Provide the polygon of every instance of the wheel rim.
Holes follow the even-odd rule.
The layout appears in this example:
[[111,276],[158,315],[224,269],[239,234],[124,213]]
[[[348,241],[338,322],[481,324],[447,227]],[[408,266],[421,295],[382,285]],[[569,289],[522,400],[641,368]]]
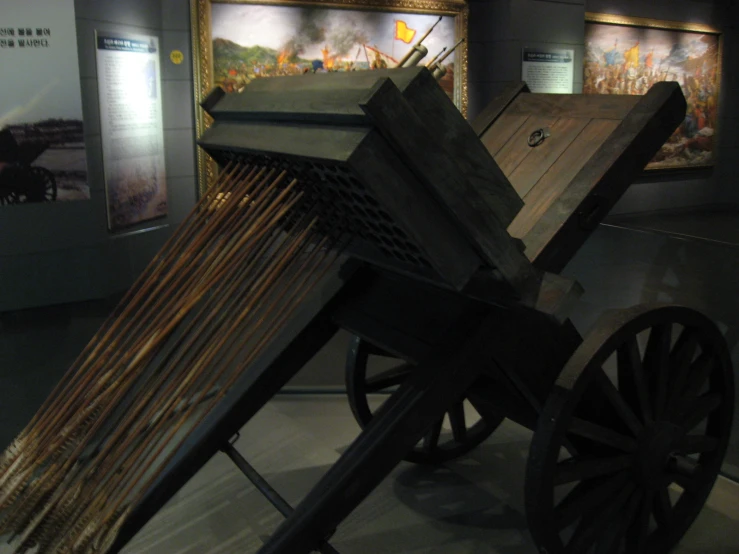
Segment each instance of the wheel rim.
[[[408,461],[423,464],[437,464],[447,462],[464,454],[480,444],[497,428],[504,418],[487,410],[478,409],[476,401],[469,399],[466,395],[448,410],[443,419],[436,422],[423,439],[405,458]],[[368,394],[387,392],[400,385],[414,371],[414,366],[404,362],[380,373],[367,376],[371,356],[393,357],[358,337],[353,337],[348,351],[346,373],[346,383],[349,403],[356,420],[362,428],[367,427],[373,416],[373,412],[369,405]],[[486,416],[480,415],[484,411]]]
[[[544,408],[531,446],[526,479],[526,504],[531,532],[543,552],[575,554],[664,553],[680,540],[702,508],[718,474],[728,444],[733,410],[733,375],[728,349],[717,327],[706,317],[688,308],[665,306],[657,308],[639,307],[610,315],[599,323],[564,368]],[[569,459],[560,459],[565,446],[573,453]]]
[[37,179],[40,187],[43,191],[43,201],[49,202],[57,200],[57,188],[55,176],[51,171],[41,167],[31,167],[30,170],[31,174]]

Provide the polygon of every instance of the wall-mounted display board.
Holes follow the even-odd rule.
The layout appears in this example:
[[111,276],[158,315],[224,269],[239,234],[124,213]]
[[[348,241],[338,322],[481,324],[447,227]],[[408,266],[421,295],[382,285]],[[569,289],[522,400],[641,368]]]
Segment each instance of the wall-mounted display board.
[[676,81],[680,84],[688,104],[685,120],[647,167],[647,169],[679,169],[713,166],[721,73],[721,36],[715,29],[706,26],[602,14],[587,13],[585,30],[584,93],[631,95],[643,94],[657,81]]
[[97,60],[104,170],[108,210],[109,230],[119,230],[135,224],[167,215],[167,200],[160,74],[159,43],[157,36],[121,36],[106,32],[97,32]]
[[[237,93],[253,79],[279,75],[301,77],[304,73],[367,70],[396,66],[422,38],[428,53],[418,64],[428,65],[438,54],[447,55],[467,33],[467,8],[465,0],[335,0],[330,3],[314,1],[274,0],[263,2],[248,0],[192,0],[192,12],[196,90],[197,131],[199,137],[209,124],[198,103],[217,85],[229,93]],[[443,60],[444,75],[439,82],[462,112],[466,113],[467,95],[467,48],[464,42]],[[212,181],[215,169],[200,150],[198,156],[201,193]]]
[[82,109],[75,21],[74,0],[25,0],[21,2],[0,2],[0,94],[0,205],[90,199],[83,133]]
[[535,48],[524,47],[522,51],[522,81],[526,82],[529,89],[532,93],[558,93],[569,94],[573,93],[574,83],[574,50],[570,49]]

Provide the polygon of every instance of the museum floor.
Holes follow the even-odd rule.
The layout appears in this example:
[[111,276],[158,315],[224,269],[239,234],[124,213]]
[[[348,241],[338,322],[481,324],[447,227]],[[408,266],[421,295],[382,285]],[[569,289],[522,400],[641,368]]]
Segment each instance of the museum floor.
[[[463,458],[436,469],[402,463],[340,527],[331,544],[343,554],[533,554],[537,552],[527,531],[523,507],[523,479],[530,432],[507,421],[486,443]],[[280,523],[281,517],[223,454],[217,456],[153,519],[125,549],[125,554],[246,554],[256,552],[263,538]],[[236,448],[262,473],[289,502],[296,503],[338,457],[359,431],[343,395],[298,396],[286,395],[273,400],[242,431]],[[702,514],[674,553],[679,554],[734,554],[739,544],[739,486],[721,478]],[[10,554],[9,547],[0,544],[0,554]]]

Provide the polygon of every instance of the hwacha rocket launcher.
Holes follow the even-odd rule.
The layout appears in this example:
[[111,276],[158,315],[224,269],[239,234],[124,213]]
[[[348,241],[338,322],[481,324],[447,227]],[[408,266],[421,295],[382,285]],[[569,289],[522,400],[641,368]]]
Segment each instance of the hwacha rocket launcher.
[[[402,459],[436,464],[459,456],[489,436],[505,417],[534,430],[526,474],[526,508],[530,531],[541,553],[664,553],[677,543],[701,509],[720,468],[727,445],[733,406],[732,368],[724,339],[710,319],[690,309],[674,306],[641,306],[609,312],[583,338],[567,318],[582,289],[559,272],[679,123],[686,107],[677,83],[658,83],[643,97],[532,94],[523,86],[510,88],[492,103],[470,127],[426,67],[258,79],[239,94],[212,93],[202,105],[214,120],[199,144],[222,168],[219,178],[139,279],[0,462],[0,533],[12,533],[17,551],[117,553],[212,456],[224,450],[286,517],[259,553],[336,552],[329,542],[335,529]],[[341,327],[354,334],[347,366],[348,399],[364,430],[293,510],[230,444],[230,440]],[[366,371],[369,356],[398,357],[399,366],[374,376]],[[391,392],[379,410],[371,412],[366,395],[383,389]]]

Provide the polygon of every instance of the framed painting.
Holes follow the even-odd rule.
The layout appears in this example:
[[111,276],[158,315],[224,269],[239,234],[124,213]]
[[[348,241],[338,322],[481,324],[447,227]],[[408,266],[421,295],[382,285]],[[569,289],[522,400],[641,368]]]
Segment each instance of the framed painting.
[[[215,0],[191,0],[197,136],[201,135],[211,122],[198,104],[217,85],[229,93],[237,93],[252,80],[272,76],[301,75],[310,72],[359,71],[396,66],[421,38],[429,54],[418,63],[426,64],[445,49],[447,56],[443,62],[446,72],[439,82],[464,115],[467,105],[467,48],[465,40],[449,55],[450,50],[467,36],[467,5],[465,0]],[[199,184],[201,194],[213,181],[216,169],[205,153],[198,150]]]
[[714,162],[717,127],[721,73],[721,35],[714,29],[706,26],[602,14],[586,13],[583,94],[644,94],[655,82],[669,80],[680,84],[687,102],[687,109],[684,121],[649,164],[646,170],[699,168],[712,166]]

